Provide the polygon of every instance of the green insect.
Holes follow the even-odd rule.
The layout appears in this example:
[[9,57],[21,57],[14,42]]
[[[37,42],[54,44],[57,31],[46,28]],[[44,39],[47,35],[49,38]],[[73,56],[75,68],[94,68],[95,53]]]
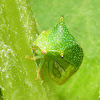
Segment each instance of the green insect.
[[50,76],[56,83],[60,85],[61,84],[65,83],[66,79],[67,80],[77,71],[81,64],[83,59],[83,51],[81,47],[80,47],[75,39],[68,31],[64,22],[64,21],[63,17],[61,17],[59,22],[54,28],[50,30],[44,31],[40,34],[34,42],[35,47],[33,48],[37,50],[35,50],[38,55],[33,58],[25,57],[32,60],[40,59],[40,62],[37,73],[37,77],[36,80],[38,80],[39,74],[41,68],[45,63],[45,62],[47,63],[48,71],[48,72]]

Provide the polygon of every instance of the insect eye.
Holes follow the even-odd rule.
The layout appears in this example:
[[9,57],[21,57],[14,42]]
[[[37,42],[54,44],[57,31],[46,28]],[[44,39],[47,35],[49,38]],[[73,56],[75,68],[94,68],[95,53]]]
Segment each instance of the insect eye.
[[63,59],[63,56],[62,57]]
[[60,55],[63,59],[64,55],[63,52],[62,54],[61,52]]

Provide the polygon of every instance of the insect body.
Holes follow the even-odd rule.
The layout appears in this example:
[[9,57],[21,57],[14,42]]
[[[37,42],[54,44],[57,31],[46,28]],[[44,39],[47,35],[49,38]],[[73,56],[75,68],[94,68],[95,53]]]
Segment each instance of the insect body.
[[[80,47],[75,39],[68,31],[64,22],[63,17],[61,17],[59,23],[51,30],[45,31],[39,35],[35,41],[34,40],[34,44],[37,48],[38,47],[38,49],[36,49],[36,51],[39,55],[36,59],[39,57],[40,59],[41,57],[41,60],[39,66],[39,71],[45,62],[49,63],[48,64],[47,66],[48,68],[48,72],[51,78],[58,84],[62,84],[67,80],[77,71],[81,64],[83,59],[83,51],[81,47]],[[38,76],[38,74],[36,75]],[[36,78],[38,79],[38,77]]]

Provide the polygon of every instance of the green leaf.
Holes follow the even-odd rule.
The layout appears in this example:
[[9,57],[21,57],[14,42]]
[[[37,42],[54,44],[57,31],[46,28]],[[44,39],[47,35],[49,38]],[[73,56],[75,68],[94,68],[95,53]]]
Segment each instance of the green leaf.
[[4,0],[0,1],[0,43],[0,86],[3,97],[4,100],[57,100],[57,97],[55,92],[54,87],[52,82],[50,83],[51,80],[48,78],[47,71],[47,70],[44,66],[45,70],[43,73],[44,77],[45,75],[45,80],[43,84],[41,84],[41,80],[36,81],[35,79],[36,77],[36,72],[37,66],[35,62],[27,59],[24,57],[27,55],[31,57],[33,57],[32,44],[38,34],[38,32],[35,21],[33,14],[30,7],[29,2],[28,0]]
[[83,49],[84,55],[83,62],[76,74],[71,77],[64,85],[60,86],[55,85],[55,88],[57,92],[57,94],[60,100],[100,100],[100,16],[100,1],[98,0],[42,0],[36,1],[34,6],[32,6],[34,4],[34,0],[30,0],[31,2],[31,6],[35,16],[36,16],[36,19],[42,29],[45,30],[52,29],[53,26],[58,22],[59,18],[63,15],[67,27],[69,31],[75,38]]

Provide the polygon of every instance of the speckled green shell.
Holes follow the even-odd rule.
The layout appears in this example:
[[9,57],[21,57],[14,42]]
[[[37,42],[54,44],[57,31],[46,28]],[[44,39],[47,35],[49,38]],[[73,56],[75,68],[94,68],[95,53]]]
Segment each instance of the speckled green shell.
[[40,34],[37,38],[34,43],[34,45],[38,46],[40,50],[45,50],[47,52],[44,56],[45,62],[49,63],[48,64],[48,72],[51,78],[58,84],[62,84],[67,80],[77,71],[81,64],[83,59],[83,51],[82,49],[78,44],[74,37],[69,33],[63,20],[63,16],[62,18],[61,16],[60,21],[52,30],[49,30],[45,32]]

